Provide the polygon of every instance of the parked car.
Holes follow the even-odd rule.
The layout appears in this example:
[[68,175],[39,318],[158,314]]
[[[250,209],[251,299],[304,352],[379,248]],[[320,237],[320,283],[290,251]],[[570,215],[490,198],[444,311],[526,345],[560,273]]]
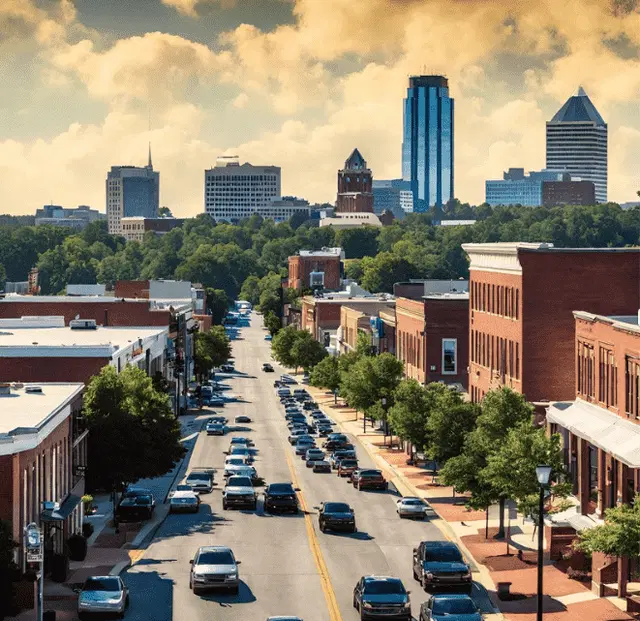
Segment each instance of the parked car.
[[426,518],[427,507],[426,503],[421,498],[415,497],[405,497],[397,500],[397,512],[400,518],[407,517],[422,519]]
[[200,501],[200,495],[190,490],[188,491],[177,491],[172,494],[169,500],[169,513],[187,512],[192,512],[196,513],[199,511]]
[[472,577],[470,567],[465,561],[458,547],[455,543],[447,541],[423,541],[413,551],[413,577],[420,582],[424,590],[430,592],[441,588],[448,589],[454,589],[468,593],[472,591]]
[[88,619],[90,615],[102,615],[106,614],[115,615],[122,619],[129,604],[129,591],[120,577],[108,575],[106,576],[91,576],[86,579],[78,597],[78,617],[82,620]]
[[290,511],[296,514],[299,510],[298,500],[296,492],[300,490],[293,487],[292,483],[275,483],[267,485],[264,491],[264,510],[270,512],[276,510]]
[[155,508],[155,500],[152,493],[148,490],[135,489],[124,492],[123,496],[117,506],[115,512],[116,520],[120,522],[136,522],[151,519]]
[[273,366],[269,363],[263,363],[262,368],[263,372],[274,372],[274,370]]
[[337,474],[338,477],[351,477],[352,473],[358,469],[358,463],[356,459],[350,458],[344,458],[340,460],[338,465]]
[[295,454],[302,457],[304,459],[308,450],[314,448],[315,448],[315,442],[313,439],[309,439],[303,437],[303,438],[299,439],[295,446]]
[[222,508],[226,510],[231,507],[247,507],[253,510],[257,509],[257,495],[253,487],[253,483],[250,477],[246,476],[238,476],[232,475],[227,480],[223,493]]
[[388,484],[380,470],[370,469],[360,469],[352,478],[352,482],[354,487],[359,490],[368,489],[377,489],[384,490],[388,489]]
[[395,577],[379,576],[364,576],[359,581],[354,589],[353,596],[353,605],[360,614],[361,620],[376,619],[382,617],[404,621],[412,621],[412,616],[409,595],[400,579]]
[[325,460],[320,461],[315,461],[313,465],[313,473],[331,473],[331,466],[329,462]]
[[422,604],[420,610],[419,621],[449,621],[452,619],[463,621],[482,621],[482,616],[477,606],[469,595],[461,594],[448,593],[446,594],[434,594]]
[[340,502],[325,502],[314,508],[318,510],[319,528],[321,532],[326,532],[326,530],[345,530],[353,533],[357,532],[354,510],[346,503]]
[[193,560],[190,561],[191,565],[189,583],[193,593],[197,594],[204,590],[219,588],[228,589],[237,594],[239,590],[240,582],[238,566],[240,562],[236,560],[230,548],[221,546],[204,546],[199,548]]

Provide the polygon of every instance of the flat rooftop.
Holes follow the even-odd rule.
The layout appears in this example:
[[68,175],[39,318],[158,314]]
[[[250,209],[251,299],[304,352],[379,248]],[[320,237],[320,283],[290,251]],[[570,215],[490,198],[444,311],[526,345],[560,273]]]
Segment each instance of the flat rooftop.
[[343,252],[341,247],[334,247],[332,248],[323,248],[319,250],[300,250],[298,254],[301,257],[333,257],[340,258]]
[[38,349],[41,356],[46,350],[51,356],[64,355],[61,351],[68,350],[67,355],[71,356],[102,357],[110,357],[118,351],[132,347],[140,338],[144,342],[150,339],[157,339],[168,333],[168,328],[142,327],[105,327],[99,326],[95,329],[73,329],[67,327],[36,327],[0,328],[0,357],[14,357],[31,353],[35,355]]
[[0,295],[0,304],[5,303],[25,303],[42,304],[63,303],[76,304],[81,303],[112,304],[124,302],[131,303],[145,304],[149,305],[150,310],[167,310],[169,306],[173,306],[175,310],[181,310],[185,307],[192,305],[192,298],[166,299],[132,298],[114,297],[112,291],[104,295],[72,295],[50,296],[36,296],[11,293]]
[[[18,389],[12,387],[9,395],[0,394],[0,445],[7,440],[4,436],[13,436],[31,433],[39,431],[74,397],[84,389],[84,385],[80,383],[36,383],[24,385],[25,387]],[[24,391],[26,386],[41,386],[42,393],[29,393]]]
[[469,300],[469,292],[445,292],[441,293],[435,292],[423,296],[422,295],[423,299],[444,300]]

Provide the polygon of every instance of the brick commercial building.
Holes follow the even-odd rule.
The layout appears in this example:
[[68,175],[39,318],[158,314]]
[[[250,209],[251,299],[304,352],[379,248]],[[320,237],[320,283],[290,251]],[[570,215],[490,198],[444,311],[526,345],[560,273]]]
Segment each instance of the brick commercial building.
[[[0,387],[0,508],[0,519],[11,522],[14,540],[19,543],[19,565],[23,562],[23,528],[32,521],[44,527],[45,547],[45,566],[51,561],[51,553],[64,553],[68,536],[81,530],[83,517],[81,499],[84,493],[84,469],[86,465],[86,432],[81,423],[83,384],[40,383],[27,387],[17,384],[2,383]],[[57,503],[53,510],[42,510],[45,500]]]
[[337,334],[337,345],[340,353],[347,353],[356,349],[359,334],[365,334],[373,352],[378,353],[388,352],[390,347],[395,346],[395,340],[388,316],[386,320],[381,316],[386,310],[387,316],[394,313],[395,301],[391,302],[380,302],[363,307],[355,308],[345,304],[340,308],[340,324]]
[[99,327],[75,329],[64,325],[61,317],[28,317],[19,319],[0,319],[0,382],[18,381],[23,382],[54,382],[61,381],[86,383],[105,366],[112,365],[120,372],[127,364],[135,365],[143,369],[151,376],[159,371],[165,375],[168,346],[168,328],[137,327],[129,328]]
[[393,292],[394,296],[407,298],[415,300],[422,300],[423,296],[434,294],[455,293],[468,293],[469,289],[469,281],[461,278],[456,280],[452,279],[446,280],[424,279],[413,279],[408,281],[395,283],[393,286]]
[[338,190],[335,213],[374,213],[374,203],[372,189],[372,173],[363,157],[358,150],[356,148],[346,161],[344,168],[338,171]]
[[316,251],[301,250],[297,255],[288,257],[288,287],[293,288],[300,292],[305,289],[339,290],[342,285],[344,253],[341,248],[324,248]]
[[157,235],[162,235],[176,228],[180,227],[184,224],[185,220],[171,217],[160,217],[152,218],[140,216],[134,216],[130,217],[125,217],[121,218],[121,233],[124,238],[130,241],[134,240],[142,242],[146,233],[150,231]]
[[575,359],[574,354],[574,309],[587,308],[596,313],[608,315],[626,315],[636,312],[640,305],[640,248],[558,249],[547,243],[489,243],[462,245],[470,259],[470,357],[469,390],[473,401],[480,401],[488,390],[506,386],[524,394],[531,403],[572,399],[574,394]]
[[396,356],[405,364],[405,375],[424,384],[439,381],[449,384],[459,384],[466,389],[468,382],[469,293],[445,293],[424,296],[419,301],[400,297],[396,301]]

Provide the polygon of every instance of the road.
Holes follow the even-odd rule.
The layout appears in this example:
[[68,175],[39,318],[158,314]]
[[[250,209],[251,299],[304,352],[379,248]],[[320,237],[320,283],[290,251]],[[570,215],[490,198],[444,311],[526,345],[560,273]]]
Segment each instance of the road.
[[[399,575],[411,593],[414,617],[426,596],[412,577],[411,554],[413,547],[425,539],[443,539],[440,531],[430,522],[400,521],[395,512],[395,492],[359,492],[334,474],[313,474],[295,454],[287,441],[288,434],[282,410],[273,388],[273,381],[278,374],[262,373],[261,364],[270,360],[270,343],[264,340],[261,317],[252,314],[251,326],[240,329],[240,338],[233,341],[233,353],[239,375],[224,381],[232,384],[232,392],[242,396],[243,402],[229,404],[223,409],[231,422],[238,414],[247,414],[254,421],[241,432],[251,436],[259,451],[255,466],[267,483],[297,481],[307,513],[296,516],[265,514],[260,501],[257,511],[222,510],[220,487],[204,497],[200,513],[195,515],[169,515],[157,532],[141,560],[123,576],[131,591],[131,605],[126,619],[144,621],[207,621],[213,618],[227,621],[263,621],[271,615],[298,615],[306,621],[355,621],[360,617],[352,607],[352,588],[363,574]],[[216,594],[195,597],[188,586],[189,562],[200,545],[230,545],[239,561],[242,584],[239,595]],[[314,506],[329,500],[346,501],[355,509],[359,532],[353,535],[320,533]],[[232,432],[225,437],[209,437],[201,431],[192,454],[190,465],[222,467]],[[356,443],[360,464],[373,468],[373,463],[363,448]]]

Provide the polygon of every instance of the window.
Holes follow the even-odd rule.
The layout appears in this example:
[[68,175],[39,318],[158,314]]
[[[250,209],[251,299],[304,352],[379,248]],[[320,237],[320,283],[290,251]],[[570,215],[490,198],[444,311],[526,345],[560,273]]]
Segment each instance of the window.
[[595,386],[594,349],[593,345],[582,341],[578,341],[577,348],[577,367],[578,371],[577,384],[577,393],[589,400],[595,398]]
[[625,389],[626,393],[625,406],[625,411],[628,416],[636,417],[640,416],[639,405],[640,373],[640,360],[627,356],[625,360]]
[[442,374],[457,374],[457,339],[442,339]]
[[617,370],[613,351],[605,347],[599,347],[599,401],[607,407],[617,407],[617,396],[616,392],[617,384]]

